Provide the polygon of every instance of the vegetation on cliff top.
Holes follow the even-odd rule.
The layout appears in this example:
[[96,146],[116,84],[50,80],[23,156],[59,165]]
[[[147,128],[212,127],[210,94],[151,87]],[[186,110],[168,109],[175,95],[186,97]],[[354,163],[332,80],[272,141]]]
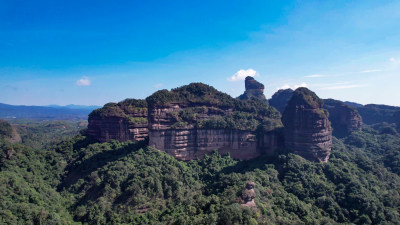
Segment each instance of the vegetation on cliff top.
[[289,105],[305,105],[310,108],[322,108],[324,103],[322,99],[321,99],[313,92],[307,88],[303,87],[300,87],[295,90],[291,99],[288,104]]
[[135,99],[126,99],[118,103],[109,103],[105,104],[102,108],[97,109],[93,111],[89,114],[89,120],[95,118],[100,118],[104,119],[106,117],[118,117],[126,119],[129,122],[133,124],[143,124],[147,123],[147,119],[143,117],[134,117],[130,114],[135,113],[139,113],[143,114],[147,116],[147,103],[145,100]]
[[219,107],[224,109],[233,108],[235,105],[235,99],[225,93],[219,91],[213,87],[202,83],[191,83],[191,84],[176,88],[169,91],[164,89],[156,92],[150,96],[146,98],[147,102],[150,107],[159,106],[165,106],[170,103],[181,103],[202,105]]
[[126,99],[118,103],[108,103],[106,104],[101,108],[94,110],[89,114],[89,118],[98,117],[104,118],[105,117],[124,117],[128,116],[126,114],[132,111],[137,110],[146,110],[147,112],[147,103],[145,100],[137,99]]
[[[217,90],[211,86],[200,83],[192,83],[170,91],[164,90],[159,91],[150,96],[146,99],[150,107],[161,107],[166,106],[170,103],[178,103],[187,106],[180,112],[173,113],[169,116],[174,117],[177,123],[172,126],[175,128],[184,127],[184,125],[189,125],[200,128],[249,130],[254,131],[260,126],[270,130],[277,127],[281,127],[280,117],[280,113],[270,106],[264,101],[259,99],[239,100]],[[200,114],[206,115],[210,118],[200,118]]]
[[329,112],[325,109],[323,109],[324,101],[318,97],[315,93],[308,89],[304,87],[300,87],[295,90],[292,97],[289,101],[284,113],[288,110],[295,110],[294,108],[301,105],[306,107],[304,108],[307,109],[316,109],[316,113],[322,118],[328,118],[329,116]]

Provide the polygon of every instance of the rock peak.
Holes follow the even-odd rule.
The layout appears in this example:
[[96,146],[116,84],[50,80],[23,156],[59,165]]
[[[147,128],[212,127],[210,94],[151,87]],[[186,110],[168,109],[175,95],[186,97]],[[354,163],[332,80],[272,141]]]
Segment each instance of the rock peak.
[[266,98],[263,92],[264,92],[264,85],[256,80],[252,77],[251,76],[247,76],[245,79],[245,91],[241,96],[237,97],[242,100],[245,100],[253,98],[260,99],[264,101],[266,101]]
[[332,130],[330,122],[328,119],[328,113],[323,108],[323,100],[318,97],[315,93],[306,88],[298,88],[293,94],[283,114],[282,121],[284,125],[285,147],[295,153],[311,161],[322,162],[327,162],[331,151],[332,139]]

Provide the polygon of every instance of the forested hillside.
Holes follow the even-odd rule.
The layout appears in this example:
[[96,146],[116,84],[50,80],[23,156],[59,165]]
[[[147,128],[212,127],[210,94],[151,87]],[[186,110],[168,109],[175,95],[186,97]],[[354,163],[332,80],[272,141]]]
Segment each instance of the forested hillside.
[[[296,155],[282,152],[273,156],[246,161],[237,161],[226,155],[222,156],[215,152],[201,160],[186,162],[178,161],[169,155],[147,146],[146,141],[134,143],[113,141],[105,143],[96,143],[86,135],[84,130],[76,136],[60,143],[54,147],[43,149],[33,149],[25,145],[10,143],[5,135],[1,135],[0,180],[0,224],[180,224],[335,224],[339,223],[370,224],[399,224],[400,190],[400,137],[395,133],[389,133],[381,126],[374,126],[341,139],[334,138],[331,157],[328,163],[316,163],[308,161]],[[241,195],[248,181],[255,181],[256,209],[243,207]]]

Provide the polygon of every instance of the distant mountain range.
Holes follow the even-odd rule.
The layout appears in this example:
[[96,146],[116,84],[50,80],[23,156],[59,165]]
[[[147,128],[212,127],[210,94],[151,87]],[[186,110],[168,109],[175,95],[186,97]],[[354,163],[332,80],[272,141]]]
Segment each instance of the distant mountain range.
[[86,120],[91,111],[95,109],[100,108],[100,106],[93,106],[71,105],[61,106],[57,105],[41,106],[37,106],[11,105],[0,103],[0,118],[11,119],[28,119],[51,120]]

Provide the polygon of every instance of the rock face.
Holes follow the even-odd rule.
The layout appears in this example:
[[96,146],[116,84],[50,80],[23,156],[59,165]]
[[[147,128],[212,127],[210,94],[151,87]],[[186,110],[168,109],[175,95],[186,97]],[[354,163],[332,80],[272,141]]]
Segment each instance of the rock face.
[[245,80],[245,90],[244,94],[240,95],[238,98],[242,100],[245,100],[253,98],[259,99],[265,101],[266,101],[266,98],[263,92],[264,92],[264,85],[257,81],[252,77],[248,76]]
[[331,99],[325,99],[324,102],[324,109],[328,110],[329,114],[329,119],[331,122],[333,130],[333,135],[339,137],[343,137],[348,135],[355,131],[358,131],[362,129],[362,119],[360,115],[356,109],[340,101]]
[[270,120],[279,123],[279,113],[265,103],[255,100],[243,101],[235,99],[208,86],[203,84],[191,84],[171,91],[160,91],[151,96],[147,99],[149,103],[149,145],[166,152],[174,157],[184,161],[201,158],[215,150],[218,150],[222,154],[229,152],[232,157],[239,159],[249,159],[257,157],[263,154],[272,154],[282,141],[278,133],[274,132],[273,129],[263,132],[260,136],[257,129],[262,120],[258,121],[253,111],[255,106],[259,105],[260,109],[275,111],[275,117]]
[[319,98],[315,93],[305,88],[297,88],[283,113],[282,121],[284,125],[284,129],[285,147],[297,154],[311,161],[322,162],[327,162],[330,156],[332,141],[332,130],[327,113],[323,108],[323,100]]
[[[236,99],[209,86],[201,83],[194,83],[170,90],[164,90],[158,91],[144,100],[127,99],[118,103],[108,103],[102,108],[93,111],[89,116],[88,134],[101,142],[106,142],[112,140],[125,141],[129,140],[138,141],[149,139],[149,145],[166,152],[178,159],[186,161],[201,158],[215,150],[222,154],[229,153],[235,159],[251,159],[264,154],[274,154],[281,148],[285,147],[309,160],[326,162],[329,157],[332,140],[332,129],[326,113],[322,107],[324,103],[314,93],[305,88],[300,88],[294,91],[281,119],[281,114],[274,108],[268,105],[263,94],[264,86],[249,76],[244,84],[246,85],[245,100]],[[351,117],[355,124],[345,128],[352,129],[358,125],[355,117]],[[280,92],[286,99],[291,90],[285,90]]]
[[143,100],[128,99],[118,103],[108,103],[102,108],[93,111],[89,116],[88,134],[100,142],[106,142],[112,140],[125,141],[129,140],[136,141],[144,140],[148,136],[147,107],[147,103]]
[[269,100],[269,104],[273,107],[275,107],[279,112],[283,113],[289,101],[292,97],[294,92],[294,90],[290,89],[281,89],[276,92]]
[[256,196],[256,194],[254,190],[255,186],[255,183],[253,182],[249,182],[246,184],[246,188],[242,193],[242,199],[244,202],[245,203],[241,205],[243,206],[251,208],[255,208],[257,207],[254,201],[254,199]]
[[205,154],[210,154],[213,150],[217,149],[220,154],[230,153],[233,158],[242,159],[249,159],[257,157],[261,155],[261,150],[257,146],[257,141],[256,136],[252,132],[246,131],[215,129],[172,129],[174,130],[156,131],[152,131],[150,134],[150,145],[158,149],[163,150],[176,158],[186,161],[199,158],[203,158]]

